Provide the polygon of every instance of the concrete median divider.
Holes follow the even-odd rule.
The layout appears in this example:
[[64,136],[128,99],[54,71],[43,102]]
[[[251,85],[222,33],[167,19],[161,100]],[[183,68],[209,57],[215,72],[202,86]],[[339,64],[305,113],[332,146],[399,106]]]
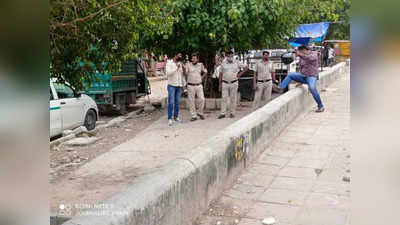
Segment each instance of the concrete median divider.
[[[239,120],[223,130],[217,135],[205,141],[187,154],[175,159],[155,172],[139,179],[114,196],[106,200],[101,204],[108,207],[95,207],[76,216],[63,225],[190,225],[196,217],[200,215],[207,207],[210,202],[221,194],[223,190],[232,184],[245,166],[259,155],[283,129],[299,115],[315,103],[305,84],[293,89],[281,96],[273,100],[263,107]],[[349,62],[344,62],[334,66],[327,71],[321,72],[318,85],[319,89],[325,88],[349,69]]]

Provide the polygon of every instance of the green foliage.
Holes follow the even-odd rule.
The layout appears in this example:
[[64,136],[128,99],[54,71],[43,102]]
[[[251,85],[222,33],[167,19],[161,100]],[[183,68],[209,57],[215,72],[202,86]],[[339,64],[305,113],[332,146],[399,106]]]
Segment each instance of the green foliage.
[[50,75],[56,77],[67,80],[78,88],[82,88],[82,81],[90,82],[93,78],[89,75],[95,70],[104,71],[118,71],[121,61],[128,57],[133,57],[143,47],[140,46],[139,37],[141,33],[146,33],[150,35],[158,35],[169,32],[172,26],[173,21],[170,13],[164,10],[171,2],[167,0],[89,0],[50,0],[50,28],[49,32],[50,40]]
[[303,4],[307,5],[306,10],[300,20],[300,23],[304,23],[329,22],[333,22],[330,27],[327,37],[329,39],[350,39],[350,0],[305,0]]
[[228,1],[224,0],[175,0],[171,7],[175,21],[172,31],[168,37],[155,35],[144,34],[143,39],[148,46],[152,46],[154,51],[165,52],[171,54],[181,50],[185,53],[196,51],[203,53],[214,52],[221,49],[235,48],[236,51],[242,51],[256,47],[261,47],[280,40],[291,32],[296,25],[295,9],[290,1],[278,0],[269,1],[251,0],[232,0]]
[[339,17],[338,19],[338,23],[336,23],[332,24],[326,39],[337,40],[350,40],[350,7],[351,5],[350,0],[342,0],[341,3],[343,4],[338,4],[335,10]]
[[170,55],[179,51],[186,53],[190,53],[196,51],[200,53],[206,61],[212,61],[211,58],[216,51],[234,48],[238,52],[243,52],[250,49],[258,49],[278,45],[285,46],[286,42],[285,38],[292,36],[295,28],[298,24],[312,22],[320,22],[316,20],[333,21],[338,20],[338,16],[335,11],[335,4],[344,0],[325,0],[321,1],[317,0],[175,0],[171,6],[174,18],[174,23],[172,32],[168,35],[159,35],[143,34],[142,39],[146,46],[148,46],[155,52],[164,52]]

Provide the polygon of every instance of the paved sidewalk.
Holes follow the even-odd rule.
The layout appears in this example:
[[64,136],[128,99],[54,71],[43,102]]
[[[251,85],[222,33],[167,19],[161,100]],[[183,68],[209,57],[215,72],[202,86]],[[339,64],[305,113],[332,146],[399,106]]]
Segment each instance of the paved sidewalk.
[[209,209],[194,223],[198,225],[256,225],[261,224],[263,219],[270,216],[274,217],[277,221],[276,225],[349,225],[350,203],[350,184],[348,179],[350,175],[350,124],[350,108],[349,75],[347,74],[331,85],[321,95],[326,107],[326,112],[318,114],[310,111],[298,117],[272,144],[262,155],[245,170],[234,186],[224,192],[220,198],[211,204]]

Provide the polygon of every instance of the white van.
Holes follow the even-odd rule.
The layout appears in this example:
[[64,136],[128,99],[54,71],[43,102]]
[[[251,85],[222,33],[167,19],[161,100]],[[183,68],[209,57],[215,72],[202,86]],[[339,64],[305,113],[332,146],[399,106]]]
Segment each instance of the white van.
[[50,137],[58,136],[62,134],[63,130],[75,128],[84,125],[88,130],[92,130],[95,128],[98,117],[98,108],[94,100],[87,95],[78,93],[66,83],[59,83],[54,79],[50,79]]

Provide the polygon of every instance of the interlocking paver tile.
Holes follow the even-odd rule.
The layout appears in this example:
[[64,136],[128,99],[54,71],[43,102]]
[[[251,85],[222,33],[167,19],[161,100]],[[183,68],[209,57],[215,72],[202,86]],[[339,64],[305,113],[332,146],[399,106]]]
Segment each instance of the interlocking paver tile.
[[245,199],[250,200],[255,199],[263,192],[265,188],[263,187],[259,187],[251,185],[243,184],[237,184],[233,186],[233,188],[224,192],[224,195],[234,198],[241,199]]
[[275,218],[279,224],[280,222],[284,222],[288,223],[293,222],[300,209],[298,206],[285,205],[279,204],[273,204],[260,202],[256,202],[253,207],[246,216],[246,217],[256,219],[262,219],[271,216]]
[[284,168],[279,172],[279,176],[292,177],[296,178],[313,179],[317,178],[317,174],[314,168],[308,168],[294,167],[288,166]]
[[313,185],[313,180],[309,180],[300,178],[278,177],[272,182],[272,183],[270,187],[272,188],[285,189],[295,190],[302,191],[310,191]]
[[294,225],[346,225],[349,216],[348,213],[340,210],[331,209],[311,208],[305,208],[307,209],[301,211],[300,215],[297,219]]
[[302,205],[304,202],[307,193],[306,192],[302,192],[290,190],[280,189],[276,189],[270,188],[263,193],[258,200],[260,201],[272,203],[276,203],[292,205]]

